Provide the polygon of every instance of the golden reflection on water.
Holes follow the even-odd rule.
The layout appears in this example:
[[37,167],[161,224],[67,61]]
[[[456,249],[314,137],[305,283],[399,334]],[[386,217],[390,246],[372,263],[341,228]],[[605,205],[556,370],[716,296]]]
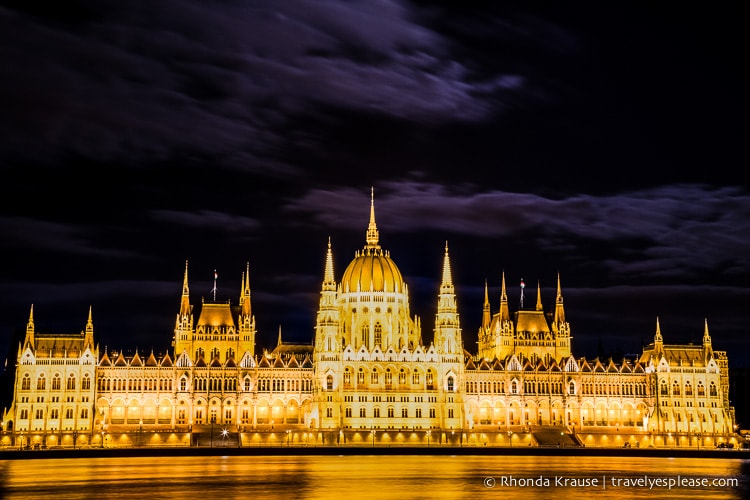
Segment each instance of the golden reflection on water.
[[[562,457],[476,456],[218,456],[214,457],[185,457],[95,458],[0,461],[0,498],[9,499],[143,499],[248,498],[261,497],[265,500],[296,498],[323,499],[457,499],[471,496],[540,499],[555,495],[596,494],[597,498],[666,498],[747,499],[750,488],[750,461],[724,459]],[[684,486],[674,485],[679,477]]]

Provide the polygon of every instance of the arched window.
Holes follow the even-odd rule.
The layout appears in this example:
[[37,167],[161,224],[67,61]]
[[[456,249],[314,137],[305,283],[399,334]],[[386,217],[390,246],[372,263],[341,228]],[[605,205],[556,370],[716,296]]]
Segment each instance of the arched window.
[[31,382],[30,376],[27,374],[25,374],[22,379],[21,388],[21,390],[27,391],[30,390]]
[[685,385],[685,395],[688,396],[692,396],[693,394],[693,392],[692,387],[690,381],[687,381]]
[[698,396],[705,396],[705,388],[702,382],[699,381],[697,386],[697,390]]
[[61,380],[60,375],[56,373],[53,378],[52,383],[52,390],[60,391],[61,387]]
[[382,344],[382,326],[380,322],[376,322],[374,326],[374,341],[375,345],[381,346]]
[[182,377],[180,380],[180,391],[186,391],[187,389],[187,377]]
[[373,369],[373,370],[371,374],[371,384],[378,384],[378,380],[379,378],[378,374],[377,369]]
[[333,376],[329,374],[326,379],[326,389],[329,391],[333,390]]
[[83,379],[82,382],[82,390],[89,390],[91,384],[90,379],[88,374],[86,374]]
[[447,380],[447,388],[449,392],[453,392],[454,390],[454,380],[453,376],[449,376]]
[[709,395],[712,397],[717,397],[717,388],[714,382],[713,381],[710,383],[709,390]]
[[363,325],[361,329],[361,345],[366,345],[368,344],[369,336],[369,325]]
[[351,371],[348,367],[344,369],[343,379],[343,383],[345,387],[350,387],[351,385]]
[[663,396],[667,396],[669,395],[668,391],[668,387],[666,381],[664,380],[662,380],[660,384],[660,394]]
[[365,373],[363,368],[359,368],[358,374],[357,377],[357,384],[360,385],[364,385],[365,381]]
[[250,391],[251,389],[251,379],[248,375],[248,377],[245,377],[243,381],[243,390],[246,391]]
[[516,380],[513,380],[511,384],[511,394],[517,394],[518,392],[518,384]]
[[45,390],[46,386],[46,381],[45,376],[44,374],[40,374],[38,379],[37,382],[37,390]]
[[569,393],[570,395],[574,395],[575,393],[575,388],[576,390],[575,383],[572,381],[570,381],[569,386]]
[[365,407],[361,407],[359,412],[359,416],[363,418],[366,417],[366,411]]
[[68,378],[67,381],[67,390],[75,390],[76,388],[76,380],[74,374],[71,373]]

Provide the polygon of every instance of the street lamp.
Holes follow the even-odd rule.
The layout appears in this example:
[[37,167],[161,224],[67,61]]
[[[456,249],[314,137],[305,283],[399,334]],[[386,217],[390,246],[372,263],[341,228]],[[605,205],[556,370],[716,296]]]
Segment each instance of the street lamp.
[[224,428],[221,433],[222,439],[222,446],[225,446],[226,439],[228,435],[228,430],[225,428]]

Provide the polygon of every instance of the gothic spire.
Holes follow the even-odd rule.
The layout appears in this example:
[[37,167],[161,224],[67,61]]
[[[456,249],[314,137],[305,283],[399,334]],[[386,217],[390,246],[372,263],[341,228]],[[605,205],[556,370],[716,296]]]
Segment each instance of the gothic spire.
[[452,287],[453,286],[451,269],[450,265],[448,247],[448,242],[446,241],[443,267],[442,280],[442,286],[448,286]]
[[565,323],[565,315],[563,303],[563,298],[561,288],[560,274],[558,272],[557,279],[557,291],[555,308],[555,312],[554,323]]
[[326,258],[324,274],[324,282],[329,283],[334,283],[335,281],[333,262],[332,248],[331,244],[331,240],[330,235],[328,239],[328,244]]
[[662,344],[663,340],[660,328],[659,318],[657,316],[656,323],[656,330],[654,338],[654,343],[656,344],[657,343]]
[[188,262],[186,259],[185,266],[184,277],[183,282],[181,302],[180,315],[186,315],[190,313],[189,291],[188,280]]
[[537,293],[536,311],[540,311],[543,309],[541,299],[541,290],[540,283],[538,280]]
[[89,308],[87,322],[85,328],[86,333],[93,333],[93,328],[92,311],[92,307],[91,304]]
[[502,275],[501,292],[500,309],[499,313],[501,321],[506,321],[510,319],[507,294],[506,291],[506,285],[504,271],[503,271]]
[[249,276],[249,261],[246,265],[246,271],[242,275],[242,286],[239,303],[241,308],[241,314],[244,316],[251,316],[251,294]]
[[488,294],[488,285],[487,280],[485,280],[484,295],[484,299],[482,321],[482,327],[489,328],[491,320],[491,311]]

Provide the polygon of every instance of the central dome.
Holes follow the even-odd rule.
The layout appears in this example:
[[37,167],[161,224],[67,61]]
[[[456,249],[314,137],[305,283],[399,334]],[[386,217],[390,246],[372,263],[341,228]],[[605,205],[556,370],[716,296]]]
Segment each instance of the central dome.
[[388,252],[383,250],[379,244],[379,234],[375,220],[374,201],[374,189],[371,195],[370,219],[366,235],[366,245],[362,251],[356,252],[355,258],[349,265],[343,275],[341,286],[343,292],[369,291],[404,292],[404,285],[402,276],[398,268],[391,258]]
[[346,269],[343,275],[341,285],[343,292],[367,291],[404,292],[403,278],[398,268],[387,252],[379,248],[366,247],[361,252],[357,252],[355,258]]

